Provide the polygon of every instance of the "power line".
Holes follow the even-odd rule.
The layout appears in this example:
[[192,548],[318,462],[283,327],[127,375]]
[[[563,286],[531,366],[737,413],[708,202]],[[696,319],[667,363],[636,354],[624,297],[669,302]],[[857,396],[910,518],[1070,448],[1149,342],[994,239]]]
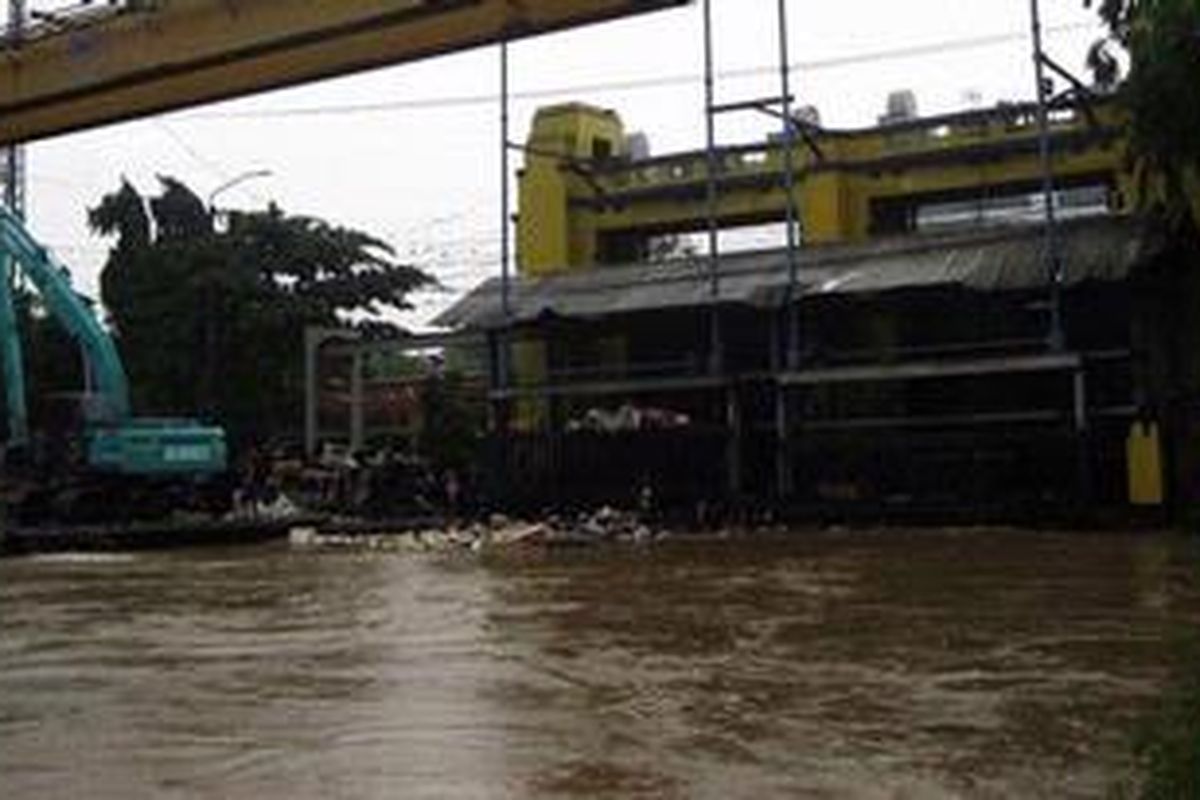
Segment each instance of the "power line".
[[[219,112],[200,112],[176,116],[179,121],[254,119],[342,115],[467,107],[494,104],[499,98],[494,94],[473,94],[381,102]],[[794,72],[810,72],[941,55],[1023,42],[1027,39],[1027,32],[1011,32],[921,44],[838,57],[793,63],[790,68]],[[518,100],[544,100],[565,96],[622,91],[634,91],[694,85],[699,81],[699,75],[682,74],[511,92],[511,98]],[[776,66],[756,66],[721,71],[718,76],[725,81],[777,74]],[[1095,25],[1084,23],[1048,27],[1047,32],[1053,36],[1095,29]]]
[[197,163],[211,172],[222,181],[227,180],[229,176],[226,170],[214,161],[207,158],[194,148],[161,118],[154,118],[153,121],[160,129],[166,135],[182,150]]
[[[198,164],[208,170],[223,184],[230,182],[230,172],[214,160],[203,155],[160,117],[156,117],[151,120],[188,155]],[[246,191],[254,197],[260,204],[267,204],[270,200],[255,188],[247,188]]]

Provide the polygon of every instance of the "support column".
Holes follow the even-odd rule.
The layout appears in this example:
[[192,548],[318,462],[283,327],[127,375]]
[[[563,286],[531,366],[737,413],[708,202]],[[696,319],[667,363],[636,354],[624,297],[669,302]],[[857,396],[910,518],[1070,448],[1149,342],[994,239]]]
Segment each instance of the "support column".
[[[17,217],[25,220],[27,208],[27,178],[25,145],[18,143],[14,143],[3,149],[4,195],[4,202]],[[7,36],[10,42],[15,42],[19,46],[25,34],[27,14],[27,0],[8,0],[8,13]]]
[[509,372],[511,359],[512,289],[510,154],[512,147],[510,140],[511,117],[510,110],[510,86],[509,43],[505,40],[500,43],[500,123],[501,145],[500,149],[501,233],[500,269],[501,273],[501,305],[503,324],[497,343],[497,370],[500,388],[509,388]]
[[742,425],[740,405],[736,384],[730,384],[725,390],[725,408],[727,435],[726,440],[726,458],[727,488],[731,498],[736,498],[741,494],[743,485],[743,466]]
[[306,456],[311,459],[317,455],[319,418],[318,409],[318,354],[320,346],[324,339],[323,333],[320,329],[306,328],[304,335],[304,355],[305,359],[304,376],[304,408],[305,412],[304,429],[304,444]]
[[358,332],[350,330],[342,330],[314,327],[307,327],[304,332],[304,444],[306,457],[312,458],[316,456],[319,443],[319,355],[321,347],[329,340],[358,341],[360,337]]
[[488,431],[494,435],[499,432],[500,416],[500,401],[494,397],[494,393],[500,390],[499,371],[499,351],[498,334],[494,331],[489,331],[486,338],[487,348],[487,376],[488,398],[487,406],[488,416]]
[[797,369],[800,361],[801,339],[798,287],[799,260],[797,250],[799,242],[798,229],[800,217],[796,195],[797,184],[795,170],[796,123],[792,115],[791,75],[788,20],[785,0],[778,0],[777,16],[780,60],[780,76],[783,125],[783,187],[787,197],[786,210],[786,235],[788,279],[784,308],[786,319],[786,348],[784,361],[788,369]]
[[[512,339],[512,286],[510,168],[511,141],[510,78],[509,43],[503,38],[499,45],[500,183],[500,229],[501,327],[490,334],[491,378],[493,389],[502,393],[511,388]],[[514,401],[509,397],[503,395],[491,404],[493,428],[488,482],[495,500],[509,495],[510,457],[510,427]]]
[[1073,374],[1073,414],[1074,426],[1077,433],[1086,433],[1089,427],[1086,371],[1081,365]]
[[[5,448],[18,449],[28,448],[30,436],[25,381],[25,370],[14,303],[13,289],[16,285],[16,266],[11,258],[0,259],[0,327],[0,345],[5,385],[5,395],[8,412],[8,438]],[[24,147],[14,143],[3,151],[4,189],[4,202],[18,218],[25,219],[26,182]],[[7,33],[11,41],[19,41],[25,32],[26,0],[9,0]]]
[[776,443],[775,458],[776,490],[778,500],[784,502],[791,498],[794,488],[791,458],[791,450],[790,411],[789,407],[790,393],[786,385],[779,381],[775,388],[775,421]]
[[712,6],[712,0],[704,0],[703,10],[704,28],[704,75],[706,131],[706,183],[707,231],[709,255],[708,268],[710,311],[709,348],[709,372],[713,375],[720,375],[724,368],[724,353],[720,304],[720,253],[717,217],[719,161],[716,148],[715,57]]
[[1073,421],[1076,444],[1077,474],[1077,489],[1080,501],[1087,505],[1093,498],[1092,459],[1090,428],[1088,409],[1087,376],[1082,363],[1072,376],[1073,396]]
[[1050,122],[1051,85],[1046,74],[1047,61],[1043,45],[1043,32],[1039,0],[1030,0],[1032,35],[1034,52],[1033,56],[1037,89],[1040,167],[1042,175],[1042,190],[1044,206],[1044,258],[1050,295],[1050,321],[1048,335],[1048,346],[1052,351],[1061,352],[1066,346],[1062,304],[1063,284],[1063,268],[1058,236],[1058,222],[1055,204],[1055,184]]
[[364,358],[361,350],[356,350],[352,357],[352,365],[350,401],[350,448],[352,453],[356,453],[362,450],[365,444],[364,395]]

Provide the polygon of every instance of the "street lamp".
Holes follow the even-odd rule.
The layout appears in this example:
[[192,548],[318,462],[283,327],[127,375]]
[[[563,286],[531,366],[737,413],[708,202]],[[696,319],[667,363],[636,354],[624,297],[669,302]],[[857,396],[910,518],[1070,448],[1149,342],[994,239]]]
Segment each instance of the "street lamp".
[[245,172],[227,181],[219,186],[210,193],[208,197],[208,207],[211,214],[215,215],[215,200],[221,194],[241,184],[251,180],[269,177],[273,175],[272,171],[267,169],[259,169]]
[[[217,308],[216,287],[210,282],[203,287],[203,299],[205,314],[204,335],[205,339],[204,346],[205,354],[202,377],[202,389],[207,412],[211,414],[216,411],[216,385],[215,370],[217,346]],[[208,195],[207,206],[211,231],[214,235],[219,233],[217,222],[218,217],[215,205],[216,198],[224,192],[250,180],[272,176],[271,170],[259,169],[242,173],[220,185]]]

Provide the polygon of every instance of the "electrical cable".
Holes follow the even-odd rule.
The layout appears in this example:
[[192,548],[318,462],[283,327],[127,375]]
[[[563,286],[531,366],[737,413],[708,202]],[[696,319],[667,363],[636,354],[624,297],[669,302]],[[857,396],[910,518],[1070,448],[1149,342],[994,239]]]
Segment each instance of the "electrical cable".
[[[493,104],[499,99],[497,94],[475,94],[368,103],[231,111],[197,112],[174,116],[176,122],[196,121],[327,116],[466,107]],[[794,62],[789,69],[794,72],[810,72],[940,55],[1022,42],[1028,38],[1025,32],[1011,32],[921,44],[804,62]],[[634,91],[696,85],[701,78],[691,73],[616,81],[611,81],[511,92],[513,100],[545,100],[564,96],[594,94],[616,91]],[[778,74],[778,67],[757,66],[725,70],[717,73],[721,80],[741,79]],[[1093,24],[1077,23],[1046,28],[1049,34],[1057,35],[1095,29]]]
[[228,172],[215,162],[202,155],[186,141],[183,137],[160,118],[151,118],[155,125],[182,150],[198,164],[202,166],[223,182],[230,178]]

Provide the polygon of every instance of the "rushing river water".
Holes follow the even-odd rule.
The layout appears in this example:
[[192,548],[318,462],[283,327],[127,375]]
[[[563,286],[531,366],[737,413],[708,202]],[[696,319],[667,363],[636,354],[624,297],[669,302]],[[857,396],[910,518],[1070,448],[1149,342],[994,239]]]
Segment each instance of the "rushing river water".
[[0,562],[0,798],[560,798],[976,797],[1061,798],[1102,796],[1127,767],[1131,729],[1161,691],[1178,631],[1200,623],[1196,544],[1160,536],[894,531],[800,535],[779,541],[694,542],[567,553],[437,556],[290,547],[104,557],[45,557]]

